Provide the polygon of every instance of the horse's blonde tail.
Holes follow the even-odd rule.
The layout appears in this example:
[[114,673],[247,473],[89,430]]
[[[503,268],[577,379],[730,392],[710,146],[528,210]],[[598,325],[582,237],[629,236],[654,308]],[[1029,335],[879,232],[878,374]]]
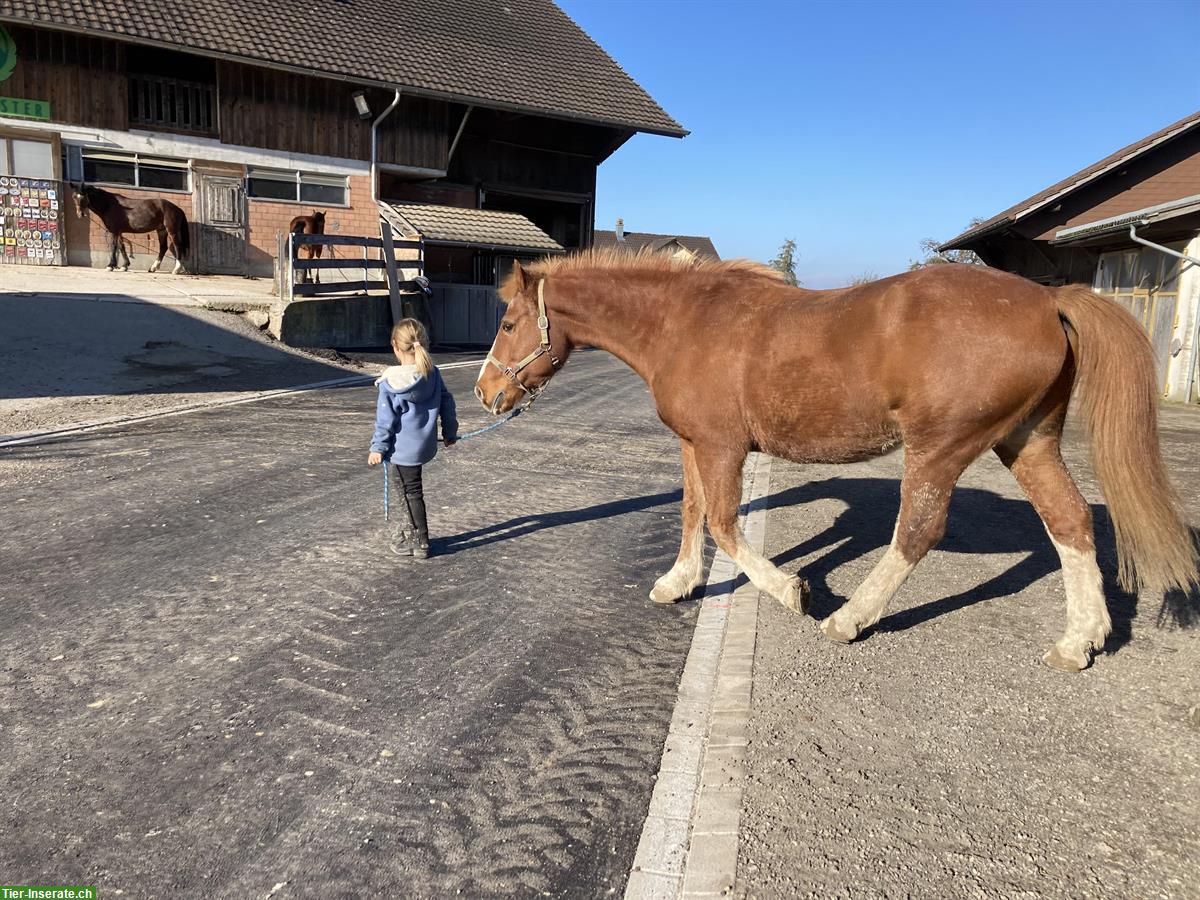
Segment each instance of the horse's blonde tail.
[[1139,582],[1150,591],[1187,590],[1199,584],[1196,546],[1191,531],[1180,515],[1178,500],[1169,482],[1161,456],[1157,426],[1158,382],[1152,347],[1137,321],[1115,302],[1084,287],[1075,286],[1056,289],[1057,310],[1068,325],[1077,372],[1077,390],[1090,438],[1093,467],[1105,497],[1115,533],[1119,564],[1119,582],[1125,590],[1135,591]]

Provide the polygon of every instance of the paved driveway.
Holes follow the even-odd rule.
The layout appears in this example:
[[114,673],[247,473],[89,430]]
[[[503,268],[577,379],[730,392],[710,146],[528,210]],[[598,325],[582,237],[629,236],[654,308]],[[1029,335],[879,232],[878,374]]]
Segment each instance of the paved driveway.
[[[656,420],[643,382],[607,355],[579,354],[535,410],[517,422],[440,455],[426,473],[436,557],[423,565],[389,556],[381,521],[381,474],[364,466],[373,410],[373,388],[346,388],[221,408],[0,452],[0,568],[4,601],[0,606],[0,738],[6,756],[0,771],[0,869],[11,884],[99,884],[102,896],[163,897],[173,891],[222,897],[522,895],[599,896],[622,889],[642,825],[695,615],[695,604],[655,607],[645,595],[677,551],[679,472],[675,442]],[[469,391],[473,370],[447,373],[469,425],[483,422]]]

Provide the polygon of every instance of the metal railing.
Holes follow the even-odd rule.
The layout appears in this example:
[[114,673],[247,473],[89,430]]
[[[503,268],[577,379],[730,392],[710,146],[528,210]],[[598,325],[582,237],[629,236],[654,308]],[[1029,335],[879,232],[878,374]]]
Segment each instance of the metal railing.
[[146,75],[129,75],[130,124],[172,129],[198,134],[217,135],[216,90],[214,85]]

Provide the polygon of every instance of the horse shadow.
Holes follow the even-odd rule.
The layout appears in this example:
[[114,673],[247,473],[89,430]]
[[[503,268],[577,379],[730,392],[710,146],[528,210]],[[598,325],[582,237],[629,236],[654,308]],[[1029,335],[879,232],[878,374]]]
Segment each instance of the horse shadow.
[[[871,631],[900,632],[966,607],[1020,592],[1062,566],[1032,505],[1025,498],[1015,499],[977,488],[958,487],[952,496],[946,532],[937,551],[976,555],[1025,553],[1025,557],[1008,569],[964,591],[885,616]],[[826,552],[806,564],[800,574],[808,580],[812,592],[810,614],[823,619],[847,601],[829,586],[829,577],[836,569],[890,543],[900,502],[900,481],[886,478],[832,478],[801,485],[764,498],[751,506],[773,508],[833,499],[846,504],[831,526],[778,554],[772,561],[779,566],[816,553]],[[1113,627],[1106,649],[1111,653],[1130,641],[1132,621],[1137,611],[1138,597],[1120,588],[1115,579],[1116,559],[1114,534],[1104,506],[1093,504],[1097,555]],[[1196,604],[1183,593],[1174,599],[1175,621],[1186,624]]]

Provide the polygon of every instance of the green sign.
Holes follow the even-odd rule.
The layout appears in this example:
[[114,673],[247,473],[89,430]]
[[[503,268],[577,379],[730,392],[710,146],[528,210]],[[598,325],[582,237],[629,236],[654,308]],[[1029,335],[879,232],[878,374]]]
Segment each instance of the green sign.
[[32,100],[0,96],[0,116],[5,116],[38,120],[50,120],[50,101]]
[[4,27],[0,24],[0,82],[4,81],[11,76],[15,68],[17,60],[17,54],[15,42],[11,36]]

